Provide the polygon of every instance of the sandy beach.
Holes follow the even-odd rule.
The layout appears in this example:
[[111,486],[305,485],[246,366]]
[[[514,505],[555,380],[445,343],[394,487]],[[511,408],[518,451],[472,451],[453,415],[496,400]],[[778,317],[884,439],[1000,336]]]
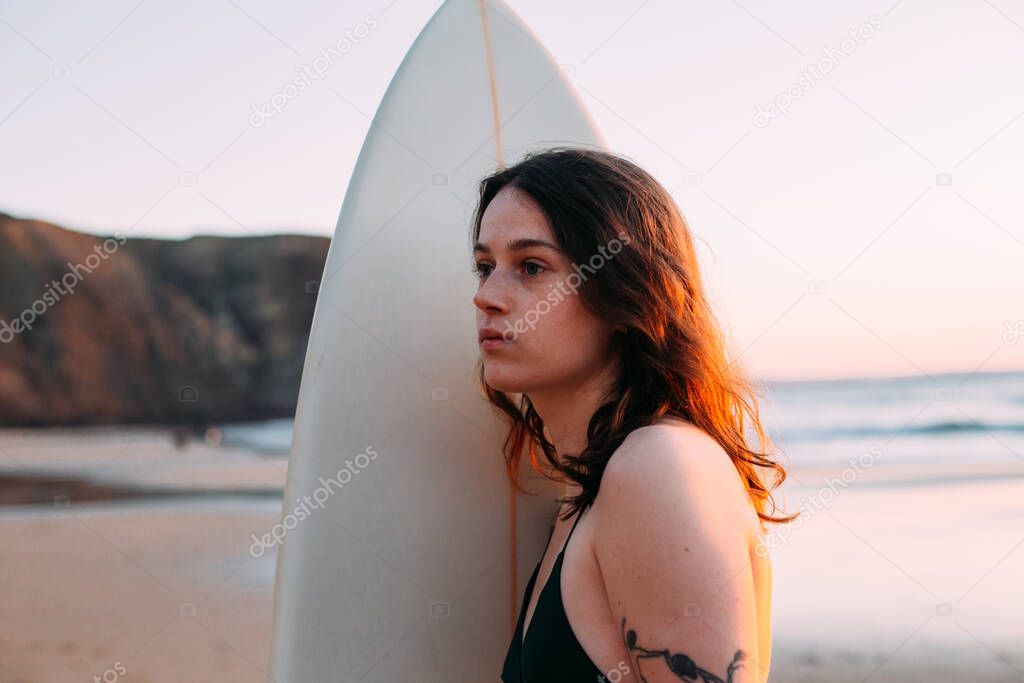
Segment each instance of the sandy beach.
[[0,523],[0,574],[4,617],[0,626],[0,679],[5,682],[103,680],[150,682],[179,681],[263,681],[269,644],[274,553],[256,559],[248,556],[249,533],[261,533],[276,521],[280,505],[273,501],[257,503],[189,502],[99,504],[63,509],[28,507],[3,513]]
[[[252,534],[261,535],[278,521],[287,459],[195,441],[178,450],[163,431],[119,429],[0,432],[0,476],[25,481],[36,478],[32,504],[0,505],[0,683],[98,680],[144,682],[267,681],[275,555],[272,551],[256,559],[248,553]],[[774,574],[772,680],[780,683],[966,680],[996,683],[1024,680],[1024,601],[1016,579],[1024,573],[1024,461],[1009,458],[983,466],[948,465],[923,472],[917,466],[876,464],[845,487],[834,485],[843,472],[833,469],[796,469],[784,490],[787,511],[806,505],[804,521],[772,547]],[[126,489],[160,496],[120,497]],[[805,502],[812,499],[829,503],[815,509]]]
[[773,681],[898,682],[947,680],[996,682],[1024,680],[1024,625],[1020,618],[1024,602],[1018,580],[1024,573],[1024,461],[1008,459],[1003,463],[982,467],[935,467],[915,475],[912,467],[877,465],[846,488],[824,484],[841,480],[841,470],[795,471],[805,484],[787,487],[789,506],[796,507],[800,499],[824,501],[823,491],[839,491],[828,505],[804,506],[807,516],[773,552]]
[[[254,559],[249,553],[252,534],[261,535],[279,520],[287,460],[242,449],[211,446],[197,440],[177,449],[165,431],[129,429],[10,431],[0,435],[0,477],[6,478],[0,516],[0,682],[108,680],[148,682],[181,681],[265,681],[269,648],[275,551]],[[28,505],[11,505],[11,497],[38,501]]]

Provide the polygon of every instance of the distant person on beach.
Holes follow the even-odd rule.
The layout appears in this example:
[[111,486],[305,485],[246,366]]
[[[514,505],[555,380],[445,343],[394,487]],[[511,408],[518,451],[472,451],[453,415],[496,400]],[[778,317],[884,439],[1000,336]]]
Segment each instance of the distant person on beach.
[[188,444],[191,437],[189,429],[182,426],[176,426],[171,429],[171,436],[174,447],[178,450],[184,449]]

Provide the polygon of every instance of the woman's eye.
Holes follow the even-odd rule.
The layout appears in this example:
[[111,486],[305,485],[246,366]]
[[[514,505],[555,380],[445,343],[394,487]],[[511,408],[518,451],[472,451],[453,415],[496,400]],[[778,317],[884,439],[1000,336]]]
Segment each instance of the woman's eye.
[[[522,265],[524,272],[529,276],[538,275],[547,269],[540,263],[525,261]],[[471,271],[479,277],[484,277],[490,274],[491,270],[491,265],[486,263],[478,263],[471,267]],[[535,270],[530,270],[532,268]]]

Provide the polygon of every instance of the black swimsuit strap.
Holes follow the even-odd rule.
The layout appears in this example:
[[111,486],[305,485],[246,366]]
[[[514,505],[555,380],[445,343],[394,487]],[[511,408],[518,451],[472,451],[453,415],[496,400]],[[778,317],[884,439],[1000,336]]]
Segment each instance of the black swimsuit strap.
[[563,544],[560,554],[564,552],[571,537],[582,516],[584,510],[582,509],[576,514],[576,519],[573,524],[567,537]]

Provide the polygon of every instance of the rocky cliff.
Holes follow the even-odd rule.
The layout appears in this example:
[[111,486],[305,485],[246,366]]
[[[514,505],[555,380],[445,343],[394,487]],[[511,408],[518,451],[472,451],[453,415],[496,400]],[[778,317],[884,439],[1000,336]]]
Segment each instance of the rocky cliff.
[[129,234],[98,237],[0,213],[0,422],[1,426],[118,423],[206,423],[290,416],[294,411],[310,325],[329,240],[321,237],[284,235],[233,238],[200,236],[180,241],[132,238]]

